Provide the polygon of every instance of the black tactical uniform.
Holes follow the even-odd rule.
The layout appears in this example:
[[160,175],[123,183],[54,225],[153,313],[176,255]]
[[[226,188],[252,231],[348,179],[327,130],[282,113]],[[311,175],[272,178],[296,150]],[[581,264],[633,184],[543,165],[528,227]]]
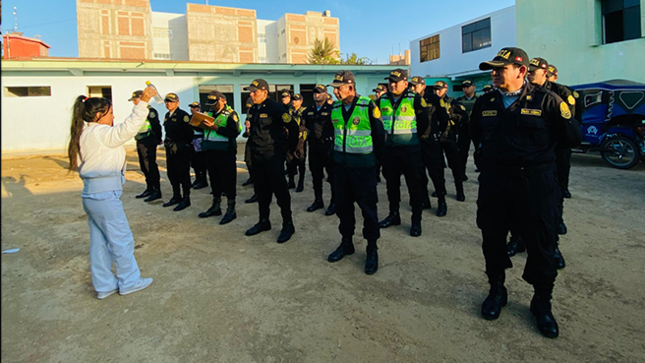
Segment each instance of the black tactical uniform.
[[[164,206],[170,206],[182,202],[174,210],[181,210],[190,205],[190,190],[191,186],[190,175],[190,162],[193,149],[192,141],[193,139],[193,128],[189,123],[191,116],[184,110],[177,108],[171,113],[167,112],[164,119],[165,138],[164,145],[166,147],[167,175],[171,183],[173,190],[173,196],[170,201],[164,204]],[[173,94],[168,94],[165,99],[178,100],[177,96]],[[180,194],[183,188],[183,198]]]
[[[496,319],[507,300],[506,288],[504,287],[505,269],[513,266],[506,250],[506,237],[512,224],[517,223],[517,228],[525,243],[528,253],[523,278],[535,287],[535,294],[531,304],[531,312],[536,316],[538,328],[547,337],[558,337],[558,328],[551,311],[551,296],[557,272],[554,259],[554,251],[557,236],[556,231],[558,189],[555,174],[555,148],[557,144],[572,146],[578,144],[582,137],[578,122],[572,116],[567,104],[556,95],[526,83],[517,93],[503,95],[499,90],[481,96],[472,110],[471,133],[478,155],[478,167],[481,171],[477,218],[477,223],[482,232],[486,270],[491,288],[489,295],[482,305],[482,314],[487,319]],[[528,66],[528,58],[523,50],[516,48],[503,48],[492,61],[480,64],[480,70],[497,69],[509,65]],[[507,108],[504,101],[512,102]]]
[[[429,108],[428,112],[431,117],[430,122],[423,118],[417,120],[417,127],[420,140],[422,160],[435,189],[438,199],[437,216],[445,216],[447,212],[447,205],[445,199],[446,192],[444,175],[443,156],[440,142],[440,138],[447,126],[448,122],[448,114],[440,97],[427,89],[423,96]],[[431,208],[428,193],[428,178],[424,171],[422,174],[422,188],[423,198],[427,208]]]
[[[477,94],[470,98],[466,97],[466,95],[462,95],[455,100],[463,105],[468,116],[468,120],[463,120],[458,133],[458,146],[461,164],[464,171],[464,181],[468,180],[465,172],[471,144],[470,130],[470,124],[469,120],[474,104],[478,98]],[[471,81],[464,81],[461,87],[468,87],[473,84]]]
[[461,161],[457,140],[457,135],[463,124],[468,124],[468,115],[464,106],[451,97],[443,97],[443,105],[446,109],[449,116],[449,120],[446,128],[441,136],[441,146],[448,162],[448,167],[451,169],[456,189],[456,199],[459,201],[465,201],[465,195],[463,189],[463,182],[465,178],[465,166]]
[[[146,189],[143,193],[136,196],[136,198],[147,198],[143,201],[149,202],[161,198],[160,181],[160,176],[156,159],[157,145],[160,144],[162,137],[162,131],[157,111],[149,105],[147,105],[149,112],[146,122],[135,137],[139,162],[141,169],[144,174],[146,182]],[[141,97],[143,91],[135,91],[129,101]]]
[[[296,154],[291,161],[287,162],[288,178],[289,176],[288,187],[290,189],[295,187],[297,192],[302,192],[304,189],[304,178],[306,167],[306,158],[307,154],[306,139],[307,135],[304,123],[304,118],[307,108],[301,106],[297,111],[293,105],[287,110],[299,127],[299,137],[298,146],[296,150]],[[294,182],[296,171],[299,175],[297,187]],[[302,95],[296,94],[294,96],[294,100],[302,99]]]
[[[379,223],[381,228],[386,228],[392,225],[400,225],[401,221],[399,213],[400,201],[401,175],[404,175],[408,189],[412,211],[412,219],[410,235],[416,237],[421,235],[421,220],[423,206],[422,177],[424,170],[417,130],[417,123],[420,118],[426,118],[426,123],[430,122],[427,104],[422,96],[406,89],[397,100],[390,91],[375,101],[381,112],[387,137],[381,159],[386,182],[389,205],[389,215]],[[387,79],[391,82],[399,82],[407,79],[407,72],[401,69],[397,69],[392,71]]]
[[239,116],[232,108],[225,104],[221,109],[216,110],[220,104],[220,99],[226,100],[225,96],[219,91],[210,91],[206,105],[212,109],[205,113],[215,119],[212,126],[204,125],[204,139],[202,143],[202,148],[205,155],[206,165],[211,182],[213,198],[213,204],[208,210],[199,214],[201,218],[221,215],[221,199],[223,191],[227,198],[227,211],[219,224],[227,224],[236,218],[236,189],[237,173],[236,156],[237,148],[236,139],[241,131]]
[[192,155],[191,161],[191,165],[195,173],[195,180],[192,184],[192,187],[196,189],[200,189],[204,188],[208,186],[207,177],[206,164],[207,162],[205,153],[204,153],[201,145],[204,137],[204,130],[198,127],[193,127],[193,149],[194,151]]
[[[298,138],[298,126],[283,106],[267,97],[261,104],[254,104],[249,111],[248,118],[250,125],[250,135],[248,140],[253,168],[254,187],[258,198],[260,222],[247,231],[246,235],[254,235],[271,228],[269,219],[272,194],[276,195],[277,203],[280,207],[283,221],[283,229],[278,239],[279,243],[286,242],[295,231],[292,220],[290,198],[284,173],[284,169],[287,151],[294,152],[297,146]],[[256,79],[246,90],[268,90],[268,84],[263,79]],[[285,127],[288,131],[288,137],[285,132]]]
[[[377,241],[380,235],[377,212],[377,205],[378,199],[376,187],[377,182],[375,170],[376,160],[375,154],[379,153],[383,145],[385,136],[380,111],[371,99],[355,94],[351,104],[346,106],[340,101],[334,102],[332,110],[332,122],[335,133],[333,155],[335,165],[334,178],[334,188],[336,195],[336,213],[340,220],[339,229],[342,239],[340,246],[328,256],[328,262],[337,262],[346,255],[352,255],[355,251],[352,239],[356,224],[354,206],[355,201],[361,210],[364,219],[363,228],[363,237],[368,241],[365,273],[370,275],[375,273],[378,269]],[[334,82],[328,86],[339,87],[346,85],[355,85],[355,77],[350,71],[340,71],[335,76]]]
[[[245,186],[249,185],[253,183],[252,170],[252,163],[251,158],[250,145],[247,140],[245,144],[245,150],[244,159],[247,169],[249,176],[247,180],[241,185]],[[244,127],[243,126],[244,132],[241,136],[248,139],[249,133],[250,128],[247,126],[249,118],[248,115],[250,111],[253,104],[251,97],[246,99],[245,105],[247,109],[246,113],[247,115]],[[257,202],[257,195],[254,193],[252,197],[246,200],[245,199],[245,203],[250,203]]]
[[[331,215],[335,213],[335,194],[333,186],[334,176],[334,166],[332,154],[334,135],[334,130],[331,121],[331,116],[332,106],[325,102],[322,105],[319,109],[316,105],[310,106],[304,114],[305,126],[308,130],[307,137],[309,148],[309,167],[312,174],[312,180],[315,198],[314,203],[306,210],[310,212],[324,207],[323,198],[323,180],[324,176],[323,169],[327,172],[328,180],[330,184],[331,199],[327,210],[325,211],[325,215]],[[314,90],[315,93],[326,93],[326,87],[322,85],[317,85]]]

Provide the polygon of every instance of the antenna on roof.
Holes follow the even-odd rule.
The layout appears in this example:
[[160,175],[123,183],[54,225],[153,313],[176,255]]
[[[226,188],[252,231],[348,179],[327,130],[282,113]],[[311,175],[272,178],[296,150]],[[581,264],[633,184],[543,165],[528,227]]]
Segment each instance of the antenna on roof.
[[13,9],[14,21],[14,25],[13,32],[17,32],[18,28],[17,8],[18,7],[14,7]]

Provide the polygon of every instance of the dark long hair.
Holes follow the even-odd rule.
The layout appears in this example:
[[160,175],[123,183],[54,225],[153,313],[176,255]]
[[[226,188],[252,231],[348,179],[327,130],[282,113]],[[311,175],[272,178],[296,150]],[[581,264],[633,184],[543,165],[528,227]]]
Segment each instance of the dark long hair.
[[70,132],[70,141],[68,147],[68,156],[70,163],[69,170],[74,171],[78,169],[78,157],[81,153],[80,146],[80,139],[84,126],[84,122],[97,122],[96,113],[106,114],[109,110],[111,106],[111,100],[104,98],[91,98],[81,95],[76,98],[73,108]]

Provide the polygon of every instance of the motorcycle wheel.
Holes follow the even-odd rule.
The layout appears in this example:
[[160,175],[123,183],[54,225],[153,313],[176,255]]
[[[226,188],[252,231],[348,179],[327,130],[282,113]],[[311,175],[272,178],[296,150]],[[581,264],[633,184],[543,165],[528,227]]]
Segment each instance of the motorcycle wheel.
[[636,144],[631,140],[622,136],[616,136],[610,138],[604,142],[601,148],[601,154],[603,159],[613,167],[620,169],[629,169],[635,166],[640,161],[640,153]]

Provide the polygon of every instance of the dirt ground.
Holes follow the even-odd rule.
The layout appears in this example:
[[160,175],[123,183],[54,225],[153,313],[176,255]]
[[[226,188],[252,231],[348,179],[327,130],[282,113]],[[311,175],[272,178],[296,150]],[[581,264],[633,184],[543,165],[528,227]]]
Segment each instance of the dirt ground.
[[[365,243],[358,229],[356,254],[332,265],[325,258],[340,242],[337,217],[304,211],[313,200],[310,173],[306,175],[305,193],[291,193],[296,233],[285,245],[275,243],[280,227],[279,209],[272,203],[273,230],[249,238],[243,232],[258,220],[257,204],[243,204],[253,190],[240,184],[248,178],[243,161],[238,161],[238,219],[225,226],[218,225],[219,217],[200,219],[196,215],[211,205],[208,188],[193,192],[191,207],[180,213],[161,207],[162,201],[147,204],[133,197],[145,188],[133,148],[129,150],[127,180],[122,199],[136,242],[135,254],[143,275],[155,278],[152,287],[128,296],[114,295],[102,301],[95,298],[89,270],[89,232],[80,197],[82,183],[75,173],[67,174],[64,155],[14,157],[2,159],[2,249],[21,248],[17,254],[2,254],[2,362],[486,362],[645,362],[645,163],[627,171],[610,168],[598,155],[573,154],[570,189],[574,197],[565,203],[565,217],[569,231],[560,244],[568,266],[558,275],[554,297],[554,313],[560,325],[560,337],[553,341],[541,336],[528,309],[533,289],[520,278],[527,254],[514,256],[516,267],[508,272],[509,303],[497,321],[489,322],[479,316],[480,305],[487,293],[480,233],[475,224],[477,182],[473,164],[469,164],[465,204],[455,201],[451,175],[447,174],[449,214],[444,218],[435,217],[435,209],[424,212],[423,235],[418,238],[408,236],[410,212],[403,202],[403,225],[383,230],[380,242],[380,270],[373,276],[364,275]],[[384,182],[379,184],[379,217],[388,213]],[[163,201],[167,201],[171,193],[161,152]]]

